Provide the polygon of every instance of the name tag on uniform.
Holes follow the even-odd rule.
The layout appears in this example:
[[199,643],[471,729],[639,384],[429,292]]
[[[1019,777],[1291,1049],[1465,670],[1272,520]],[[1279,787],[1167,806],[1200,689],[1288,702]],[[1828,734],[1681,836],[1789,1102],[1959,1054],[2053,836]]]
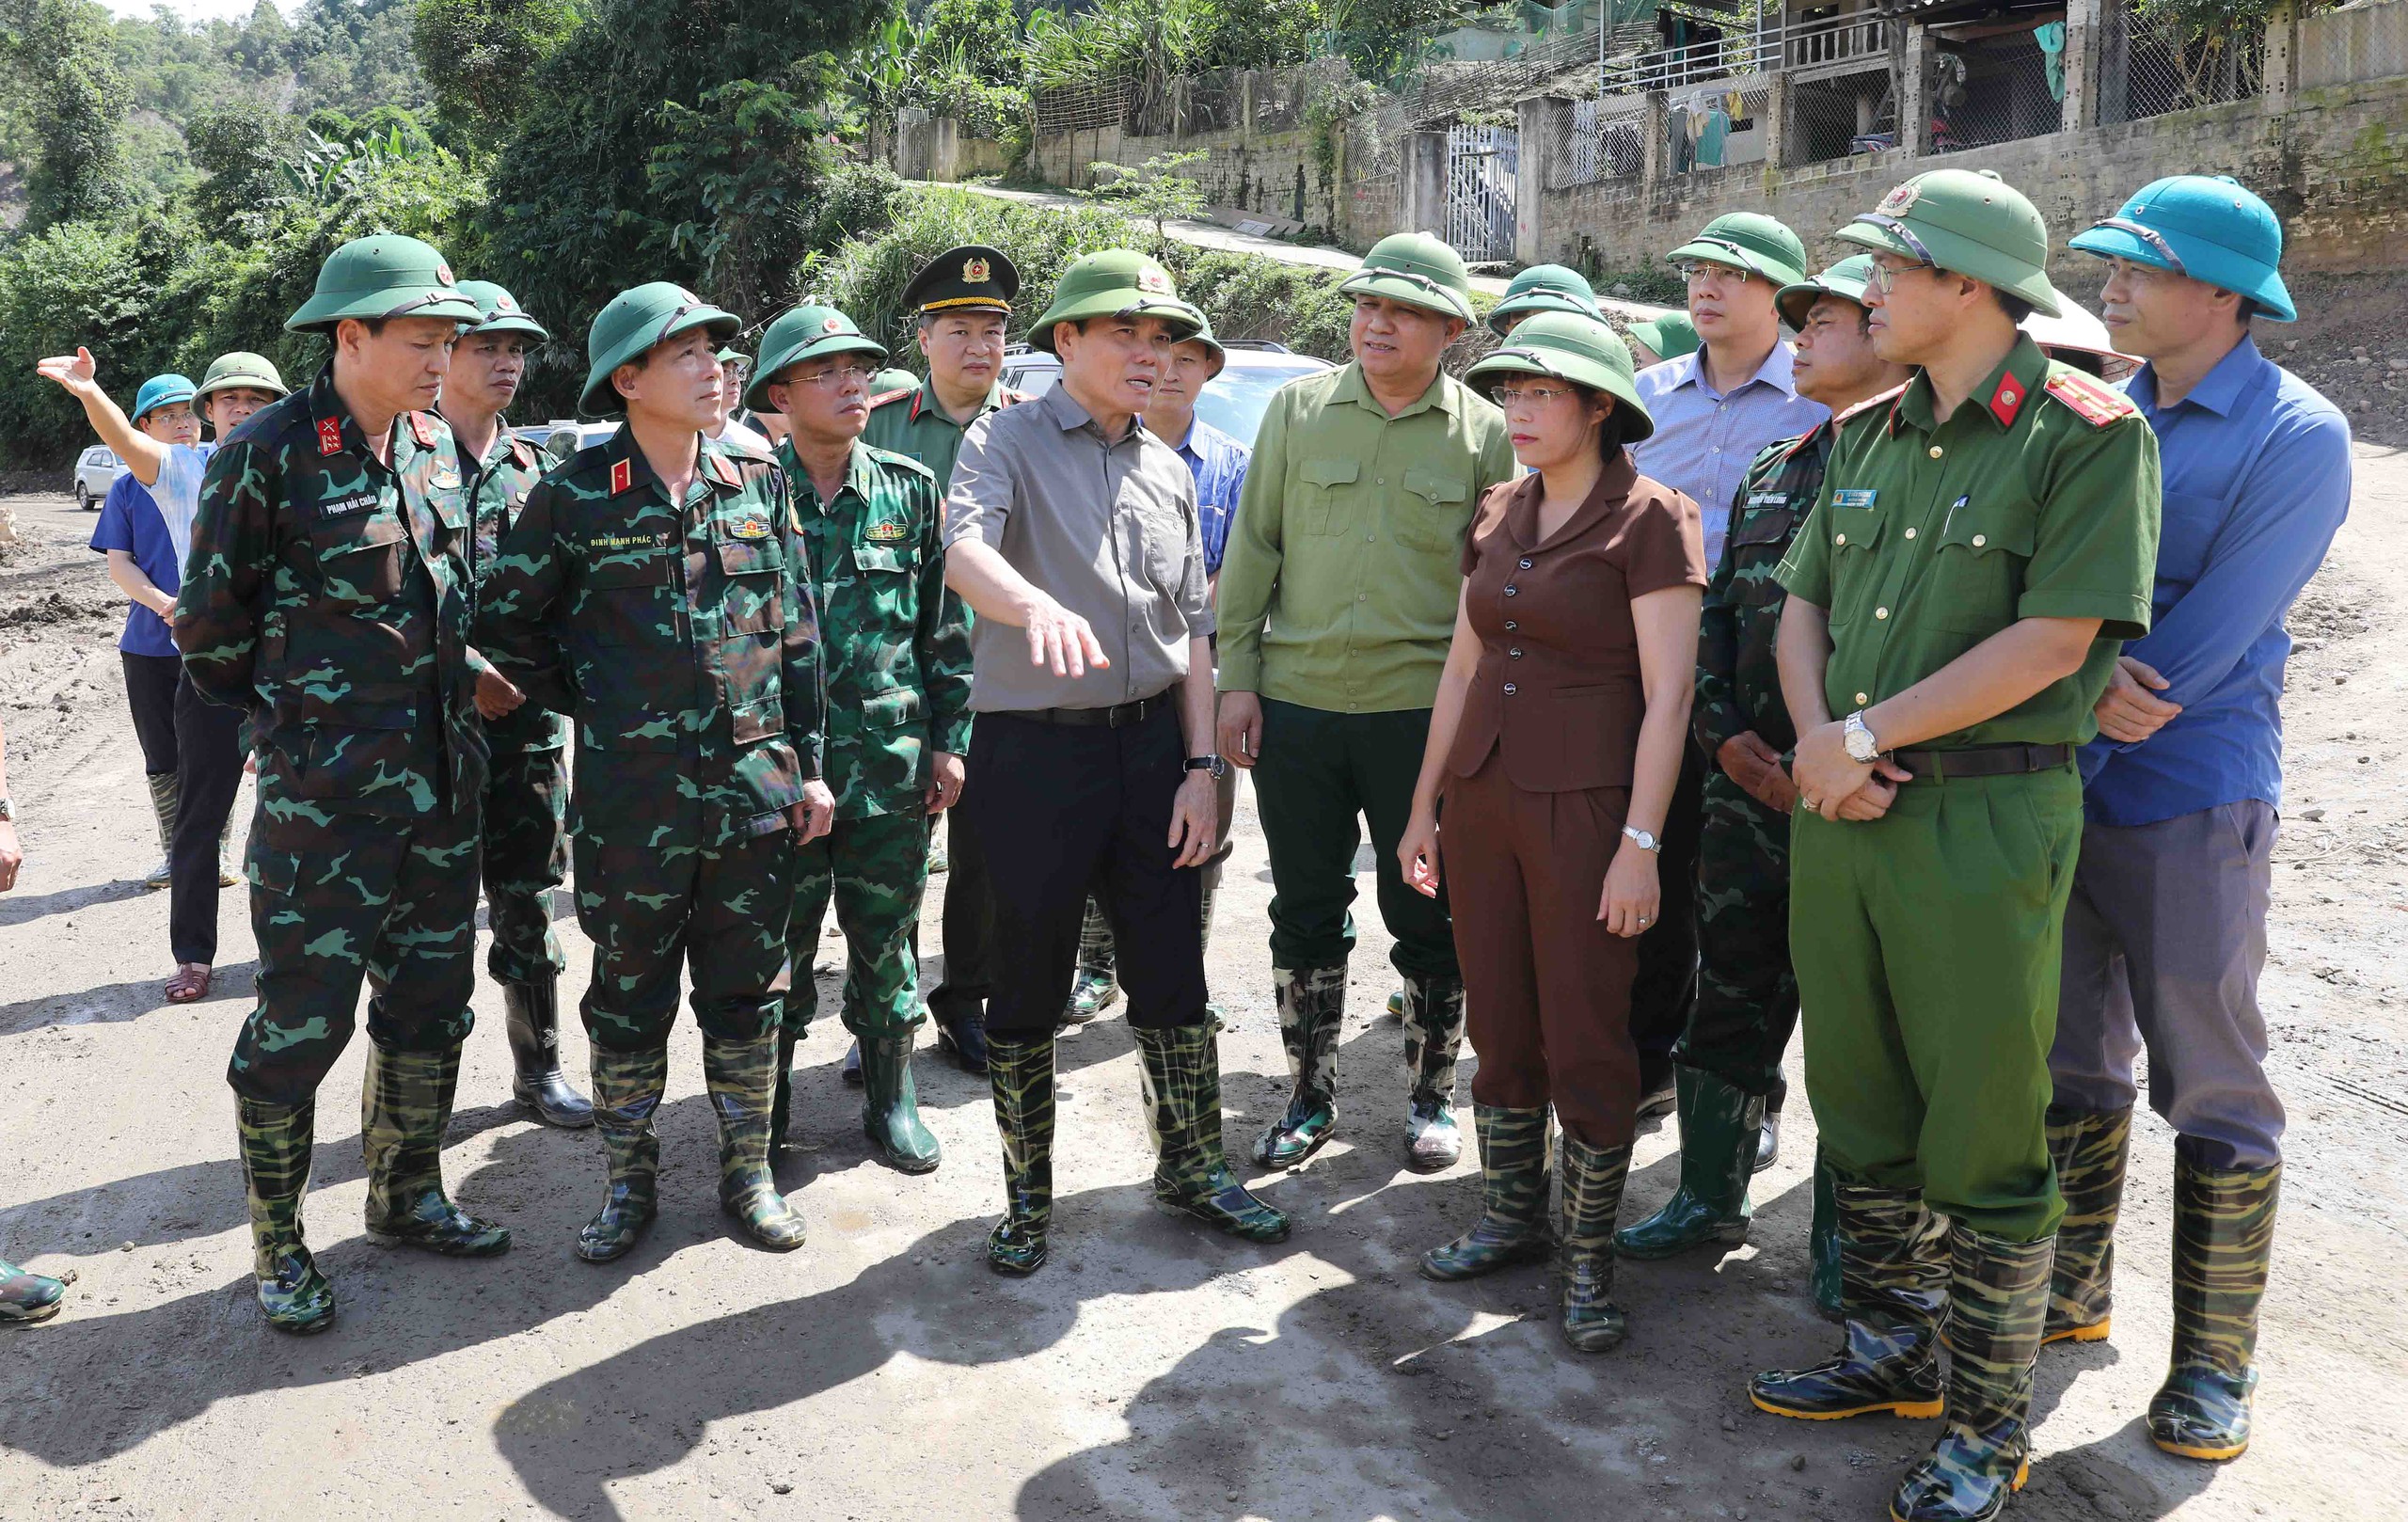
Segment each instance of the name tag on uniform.
[[882,544],[902,543],[910,537],[910,530],[907,524],[892,520],[879,522],[868,526],[864,531],[864,537],[871,543]]
[[1845,508],[1865,508],[1875,505],[1877,489],[1838,489],[1833,492],[1831,501],[1833,506]]
[[361,493],[322,502],[319,506],[319,513],[322,518],[333,518],[372,509],[378,505],[379,498],[375,493]]
[[759,541],[769,537],[770,526],[767,518],[752,515],[730,524],[729,532],[733,539],[747,541]]
[[664,531],[653,533],[609,535],[589,538],[583,542],[582,547],[589,551],[606,551],[642,547],[658,547],[668,544],[668,534]]
[[1770,506],[1779,506],[1785,503],[1789,494],[1785,492],[1760,492],[1750,495],[1747,505],[1751,507]]

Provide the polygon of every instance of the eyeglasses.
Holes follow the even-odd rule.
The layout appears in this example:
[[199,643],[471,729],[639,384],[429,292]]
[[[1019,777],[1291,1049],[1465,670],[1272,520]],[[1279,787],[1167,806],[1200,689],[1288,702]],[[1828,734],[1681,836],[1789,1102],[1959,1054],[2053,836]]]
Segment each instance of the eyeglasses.
[[1693,285],[1711,279],[1743,282],[1751,277],[1751,272],[1725,264],[1703,261],[1686,261],[1675,266],[1676,270],[1687,283]]
[[873,367],[856,363],[838,366],[811,375],[788,377],[791,383],[822,388],[841,388],[849,384],[869,385],[876,373]]
[[1533,408],[1545,408],[1563,399],[1576,394],[1571,388],[1558,386],[1518,386],[1507,385],[1498,387],[1491,393],[1493,401],[1502,408],[1513,408],[1527,404]]

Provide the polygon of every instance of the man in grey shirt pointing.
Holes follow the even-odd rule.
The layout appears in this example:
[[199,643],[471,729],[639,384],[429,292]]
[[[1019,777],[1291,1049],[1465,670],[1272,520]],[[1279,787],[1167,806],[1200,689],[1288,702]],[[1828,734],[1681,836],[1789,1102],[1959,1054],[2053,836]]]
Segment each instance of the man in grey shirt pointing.
[[1172,346],[1202,325],[1155,261],[1117,249],[1084,257],[1067,269],[1028,339],[1062,359],[1061,382],[1038,402],[982,417],[965,434],[947,500],[947,583],[974,610],[971,775],[960,808],[994,880],[994,990],[988,1007],[989,1073],[1005,1163],[1008,1213],[990,1237],[990,1262],[999,1273],[1029,1274],[1044,1262],[1050,1223],[1055,1024],[1069,990],[1085,897],[1094,891],[1117,936],[1157,1161],[1156,1200],[1244,1239],[1272,1244],[1288,1236],[1289,1217],[1254,1197],[1228,1172],[1223,1150],[1216,1029],[1208,1013],[1200,935],[1200,866],[1214,851],[1215,816],[1211,615],[1192,473],[1139,420]]

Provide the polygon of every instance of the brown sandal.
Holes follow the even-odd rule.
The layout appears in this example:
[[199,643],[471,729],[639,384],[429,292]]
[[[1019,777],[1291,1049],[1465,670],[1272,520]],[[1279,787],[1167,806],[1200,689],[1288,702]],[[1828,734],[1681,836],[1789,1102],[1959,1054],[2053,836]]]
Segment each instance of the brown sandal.
[[209,964],[181,963],[166,984],[165,994],[168,1003],[177,1004],[195,1002],[207,996],[212,985],[213,972]]

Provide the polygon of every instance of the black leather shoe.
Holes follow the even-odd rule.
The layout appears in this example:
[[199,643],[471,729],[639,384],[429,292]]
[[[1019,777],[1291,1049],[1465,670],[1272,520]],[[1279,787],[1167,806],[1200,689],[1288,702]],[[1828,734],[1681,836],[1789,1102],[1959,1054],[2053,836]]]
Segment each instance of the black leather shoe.
[[936,1029],[939,1048],[964,1071],[974,1074],[985,1074],[988,1065],[988,1042],[981,1010],[938,1013],[932,1007],[931,1014]]

